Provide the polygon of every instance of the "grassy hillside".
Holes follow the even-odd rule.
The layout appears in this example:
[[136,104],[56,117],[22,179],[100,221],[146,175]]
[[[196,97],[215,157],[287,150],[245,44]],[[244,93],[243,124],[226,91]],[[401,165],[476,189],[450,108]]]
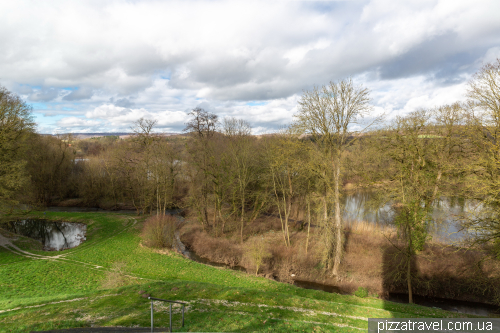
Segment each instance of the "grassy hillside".
[[[87,241],[76,248],[59,252],[43,252],[38,243],[21,237],[5,247],[0,246],[0,332],[14,332],[75,327],[108,326],[148,327],[150,323],[149,304],[147,296],[185,301],[189,303],[186,312],[186,326],[180,329],[180,310],[176,308],[174,321],[175,331],[271,331],[275,332],[306,331],[358,331],[367,329],[367,317],[449,317],[457,314],[434,309],[387,302],[381,300],[334,294],[304,289],[235,271],[208,266],[188,260],[175,253],[157,251],[140,246],[139,232],[143,223],[134,217],[107,213],[36,213],[35,216],[58,220],[83,222],[87,224]],[[156,307],[155,326],[168,326],[168,317],[165,305],[158,303]],[[13,237],[6,232],[1,231],[4,236]]]

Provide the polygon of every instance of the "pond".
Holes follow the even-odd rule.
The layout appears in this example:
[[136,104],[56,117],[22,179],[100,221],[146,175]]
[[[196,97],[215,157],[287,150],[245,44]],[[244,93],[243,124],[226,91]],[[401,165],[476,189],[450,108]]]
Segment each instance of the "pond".
[[[433,206],[432,219],[434,223],[430,231],[433,236],[443,242],[448,243],[459,241],[465,237],[466,233],[460,230],[460,221],[466,216],[479,215],[482,210],[482,206],[480,202],[473,200],[467,200],[459,198],[441,197]],[[395,214],[390,204],[378,206],[374,203],[376,194],[371,191],[350,191],[343,197],[342,204],[344,209],[343,214],[344,221],[348,224],[362,221],[382,225],[391,225],[394,219]]]
[[45,251],[58,251],[75,247],[79,245],[86,240],[87,225],[81,223],[57,222],[40,219],[24,219],[26,220],[11,221],[1,227],[18,235],[22,235],[42,242]]

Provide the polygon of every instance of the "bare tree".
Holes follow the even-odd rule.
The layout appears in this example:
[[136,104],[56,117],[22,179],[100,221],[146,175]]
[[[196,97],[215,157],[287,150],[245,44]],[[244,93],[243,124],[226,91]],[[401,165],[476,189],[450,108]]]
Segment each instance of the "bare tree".
[[232,117],[225,117],[222,122],[223,132],[226,136],[233,137],[238,137],[247,136],[251,134],[251,128],[250,123],[245,120]]
[[192,117],[186,125],[184,131],[190,133],[192,139],[187,147],[187,150],[190,157],[190,164],[192,172],[190,176],[191,183],[190,194],[190,204],[197,211],[199,219],[204,229],[209,226],[209,218],[208,214],[209,198],[211,191],[211,185],[218,186],[218,176],[219,174],[214,166],[217,162],[215,158],[213,140],[219,125],[218,116],[200,108],[195,108],[188,114]]
[[[329,161],[333,172],[333,184],[326,182],[328,186],[325,195],[325,207],[328,200],[332,201],[334,214],[333,224],[328,213],[331,210],[325,209],[327,232],[329,236],[328,246],[326,253],[328,264],[332,266],[332,275],[337,275],[342,255],[343,244],[342,223],[340,203],[342,155],[350,142],[350,138],[353,134],[352,126],[359,123],[359,120],[371,111],[369,103],[369,90],[360,86],[356,86],[350,78],[336,82],[331,82],[323,87],[304,92],[299,104],[299,112],[294,115],[296,119],[293,127],[301,133],[310,134],[321,148],[325,159]],[[325,171],[324,177],[329,173]]]
[[259,174],[262,170],[261,160],[255,139],[250,136],[251,130],[250,124],[245,120],[233,118],[225,118],[223,121],[223,132],[226,136],[227,146],[227,154],[230,192],[232,193],[231,198],[234,213],[240,217],[240,239],[242,243],[245,224],[249,223],[256,219],[258,215],[266,204],[266,195],[258,190],[258,186]]
[[193,133],[197,136],[207,138],[213,136],[217,129],[219,124],[218,117],[216,114],[209,112],[201,108],[196,108],[189,112],[191,119],[186,125],[183,131]]
[[305,145],[296,136],[285,132],[283,132],[273,138],[267,140],[266,155],[266,164],[268,168],[269,181],[272,185],[272,189],[275,205],[277,209],[281,224],[284,243],[287,247],[291,245],[290,240],[289,223],[293,208],[293,204],[297,202],[301,193],[300,189],[306,175],[303,169],[307,154]]

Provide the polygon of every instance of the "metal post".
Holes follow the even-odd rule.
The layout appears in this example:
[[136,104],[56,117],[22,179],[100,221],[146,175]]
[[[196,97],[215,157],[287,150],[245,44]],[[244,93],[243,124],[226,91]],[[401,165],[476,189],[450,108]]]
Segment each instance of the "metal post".
[[172,303],[170,303],[169,310],[169,327],[171,333],[172,331]]
[[151,300],[151,332],[153,333],[154,331],[153,316],[153,300]]
[[183,304],[182,306],[182,327],[184,327],[184,310],[185,306]]
[[172,332],[173,328],[172,321],[173,323],[172,303],[181,304],[182,308],[182,327],[184,327],[185,315],[185,305],[188,303],[183,302],[168,300],[150,297],[147,298],[151,300],[151,332],[153,333],[154,331],[154,306],[153,301],[156,300],[165,302],[169,302],[169,331]]

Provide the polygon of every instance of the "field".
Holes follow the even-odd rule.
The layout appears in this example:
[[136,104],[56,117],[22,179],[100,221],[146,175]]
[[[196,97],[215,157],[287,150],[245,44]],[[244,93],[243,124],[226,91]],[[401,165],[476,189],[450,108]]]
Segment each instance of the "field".
[[[176,253],[149,249],[141,246],[139,234],[143,221],[137,217],[107,213],[48,213],[32,213],[32,215],[49,219],[82,222],[87,224],[87,241],[76,248],[59,252],[42,252],[38,243],[21,237],[14,241],[12,246],[0,247],[0,332],[23,332],[75,327],[109,326],[148,327],[150,323],[150,305],[147,296],[187,302],[185,326],[180,328],[180,308],[174,307],[174,331],[260,331],[286,332],[361,331],[366,330],[368,317],[457,317],[459,314],[413,305],[398,304],[373,298],[362,298],[303,289],[236,271],[208,266],[188,260]],[[155,327],[168,327],[168,315],[165,305],[158,303],[155,307]],[[12,235],[2,232],[7,238]]]

